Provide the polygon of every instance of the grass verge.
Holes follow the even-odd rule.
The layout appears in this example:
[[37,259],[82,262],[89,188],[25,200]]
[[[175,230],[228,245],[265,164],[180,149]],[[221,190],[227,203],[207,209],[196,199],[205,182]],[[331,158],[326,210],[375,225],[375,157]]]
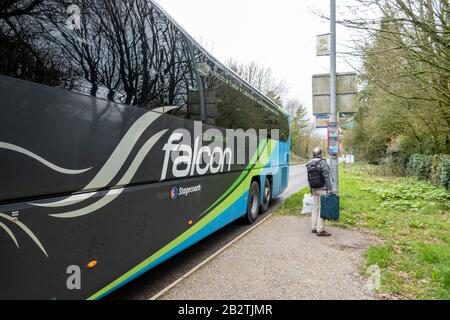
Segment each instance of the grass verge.
[[[377,170],[372,166],[362,165],[342,166],[340,173],[341,219],[335,226],[354,228],[370,233],[383,240],[383,244],[370,247],[365,254],[366,264],[363,269],[373,265],[378,265],[382,272],[380,293],[397,296],[407,299],[450,299],[450,192],[446,190],[413,178],[380,177],[376,175]],[[298,215],[304,194],[309,192],[307,187],[289,199],[285,203],[276,213],[282,215]]]
[[280,206],[275,213],[277,215],[291,216],[300,214],[300,213],[302,209],[303,198],[305,194],[309,194],[310,192],[309,187],[305,187],[305,188],[296,193],[292,196],[286,199],[284,203]]

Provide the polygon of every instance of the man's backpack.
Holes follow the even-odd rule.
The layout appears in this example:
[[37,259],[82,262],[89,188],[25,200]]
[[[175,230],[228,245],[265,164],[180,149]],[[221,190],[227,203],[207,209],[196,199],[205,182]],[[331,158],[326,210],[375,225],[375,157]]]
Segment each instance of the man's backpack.
[[308,164],[307,166],[308,180],[310,187],[316,189],[324,187],[326,184],[320,164],[321,161],[325,161],[322,159],[318,161],[313,161]]

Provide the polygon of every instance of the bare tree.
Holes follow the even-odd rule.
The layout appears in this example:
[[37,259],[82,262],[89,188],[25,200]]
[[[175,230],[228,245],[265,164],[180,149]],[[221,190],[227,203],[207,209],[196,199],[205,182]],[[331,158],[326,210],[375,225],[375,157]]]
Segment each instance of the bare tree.
[[[0,67],[7,70],[3,73],[17,76],[18,71],[24,79],[24,64],[30,74],[27,79],[40,77],[44,75],[54,75],[55,80],[46,82],[62,86],[95,96],[101,96],[113,101],[119,101],[127,104],[140,105],[150,109],[167,105],[187,106],[188,90],[195,87],[191,58],[185,37],[169,19],[151,2],[143,0],[77,0],[71,1],[59,0],[27,1],[3,1],[0,7],[0,37],[7,44],[11,41],[11,49],[6,49],[7,45],[2,45],[1,49],[8,55],[13,55],[14,48],[23,48],[24,56],[37,62],[35,68],[29,60],[14,66],[8,62],[0,62]],[[67,28],[68,13],[67,8],[75,5],[80,11],[80,25],[75,28]],[[50,72],[38,71],[43,68]],[[18,61],[12,58],[6,61]]]
[[[360,56],[363,62],[360,72],[363,80],[364,88],[362,107],[366,108],[359,120],[360,125],[365,125],[366,130],[374,130],[371,136],[381,138],[378,142],[373,141],[372,145],[376,145],[385,151],[390,141],[404,141],[392,138],[400,136],[408,137],[415,141],[415,146],[418,151],[438,153],[450,151],[450,60],[448,46],[450,39],[449,4],[447,0],[357,0],[357,6],[349,9],[350,14],[347,19],[344,15],[340,21],[343,25],[360,31],[363,38],[357,41],[349,54]],[[369,10],[374,15],[370,17],[364,14]],[[361,139],[361,143],[367,143],[367,140]],[[363,6],[366,10],[357,10]],[[373,154],[378,152],[367,151]]]
[[273,74],[271,68],[258,65],[254,62],[247,64],[243,64],[234,59],[229,59],[226,64],[232,70],[245,80],[264,94],[280,105],[282,105],[285,96],[288,90],[286,83],[283,81],[277,81]]
[[11,19],[9,18],[25,15],[32,15],[36,13],[40,10],[40,7],[44,0],[2,0],[0,3],[0,19]]

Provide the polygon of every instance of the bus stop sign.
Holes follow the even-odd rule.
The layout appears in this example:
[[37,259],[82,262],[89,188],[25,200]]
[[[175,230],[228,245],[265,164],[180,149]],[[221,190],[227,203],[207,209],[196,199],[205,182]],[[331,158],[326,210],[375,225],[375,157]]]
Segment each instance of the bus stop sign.
[[328,127],[328,151],[329,155],[339,155],[341,147],[340,144],[340,134],[339,123],[335,122],[329,122]]

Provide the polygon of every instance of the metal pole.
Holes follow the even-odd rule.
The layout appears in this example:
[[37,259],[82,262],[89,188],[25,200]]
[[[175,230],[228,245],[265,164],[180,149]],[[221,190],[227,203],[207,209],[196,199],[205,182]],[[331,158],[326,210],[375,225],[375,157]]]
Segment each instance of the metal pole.
[[[337,122],[336,90],[336,0],[330,0],[330,52],[331,50],[330,59],[330,122]],[[330,155],[330,165],[333,188],[333,191],[338,192],[339,190],[338,177],[338,173],[339,155]]]

